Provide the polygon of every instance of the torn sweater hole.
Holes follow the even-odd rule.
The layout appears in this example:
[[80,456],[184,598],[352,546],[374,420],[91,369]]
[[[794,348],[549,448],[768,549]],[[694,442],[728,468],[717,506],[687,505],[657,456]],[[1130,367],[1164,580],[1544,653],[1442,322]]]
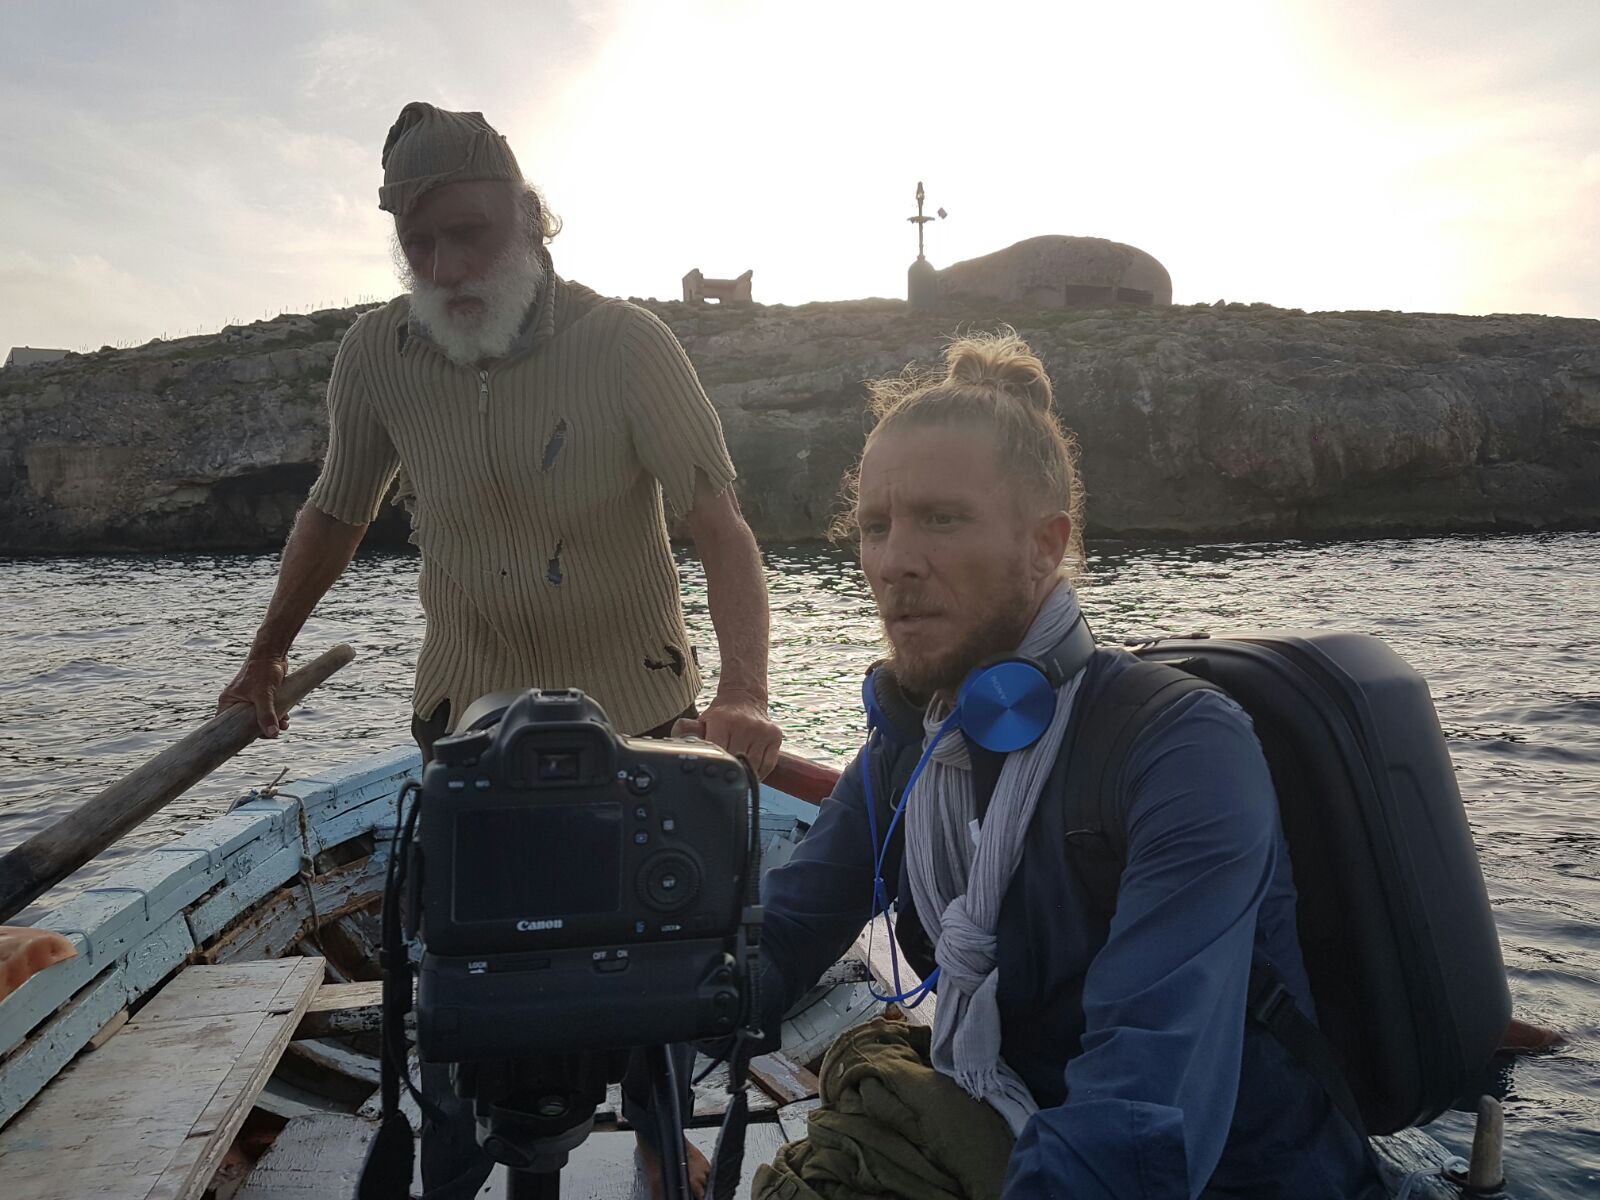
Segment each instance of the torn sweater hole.
[[568,430],[567,420],[563,418],[558,421],[544,449],[542,461],[542,470],[547,471],[551,470],[563,448]]
[[666,658],[658,660],[646,655],[643,661],[644,666],[651,671],[671,669],[675,675],[681,677],[684,672],[686,661],[684,654],[677,646],[667,645],[662,648]]

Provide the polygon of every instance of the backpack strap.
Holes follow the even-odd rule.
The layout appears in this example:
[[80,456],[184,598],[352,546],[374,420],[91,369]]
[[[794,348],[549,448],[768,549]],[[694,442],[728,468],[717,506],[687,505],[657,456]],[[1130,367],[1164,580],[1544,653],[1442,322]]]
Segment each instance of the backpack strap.
[[[1088,893],[1091,912],[1109,927],[1127,857],[1127,831],[1118,802],[1121,779],[1129,753],[1140,734],[1175,702],[1197,690],[1222,691],[1215,685],[1174,665],[1142,660],[1120,673],[1095,697],[1072,738],[1066,776],[1066,844]],[[1359,1107],[1325,1034],[1302,1012],[1274,971],[1252,964],[1247,993],[1247,1017],[1271,1035],[1324,1092],[1335,1108],[1363,1139],[1367,1130]]]
[[1367,1138],[1367,1129],[1360,1107],[1336,1058],[1329,1040],[1319,1027],[1303,1013],[1274,971],[1252,964],[1247,1002],[1247,1018],[1260,1025],[1322,1089],[1330,1102],[1361,1138]]
[[1091,697],[1071,737],[1065,784],[1065,822],[1067,846],[1087,890],[1092,914],[1108,926],[1114,912],[1122,871],[1127,859],[1127,829],[1118,805],[1120,780],[1131,748],[1144,729],[1178,699],[1198,690],[1219,690],[1213,685],[1181,669],[1161,663],[1138,661],[1115,676],[1105,687]]

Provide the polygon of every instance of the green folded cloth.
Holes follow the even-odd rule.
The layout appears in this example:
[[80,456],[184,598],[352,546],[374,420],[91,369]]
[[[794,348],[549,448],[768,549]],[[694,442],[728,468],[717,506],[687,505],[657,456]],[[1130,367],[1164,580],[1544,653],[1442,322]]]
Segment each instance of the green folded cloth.
[[1008,1125],[992,1107],[975,1099],[929,1065],[930,1029],[879,1018],[844,1033],[827,1053],[820,1072],[821,1106],[808,1117],[808,1138],[783,1146],[773,1164],[759,1167],[753,1183],[753,1200],[999,1200],[1013,1141]]

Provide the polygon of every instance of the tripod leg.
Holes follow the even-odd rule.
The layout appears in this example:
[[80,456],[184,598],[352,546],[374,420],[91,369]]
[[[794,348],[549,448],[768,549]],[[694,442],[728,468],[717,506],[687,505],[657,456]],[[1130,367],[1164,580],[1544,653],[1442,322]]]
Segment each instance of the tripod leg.
[[657,1124],[664,1200],[690,1200],[683,1120],[679,1099],[676,1070],[668,1047],[654,1046],[646,1051],[651,1081],[651,1103]]
[[560,1200],[560,1172],[535,1173],[508,1167],[507,1200]]

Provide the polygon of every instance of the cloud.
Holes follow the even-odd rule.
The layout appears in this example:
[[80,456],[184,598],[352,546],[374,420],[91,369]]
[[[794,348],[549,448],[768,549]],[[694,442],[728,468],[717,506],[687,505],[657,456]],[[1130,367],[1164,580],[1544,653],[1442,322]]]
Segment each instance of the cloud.
[[1091,234],[1139,244],[1169,265],[1179,300],[1258,299],[1311,308],[1383,307],[1600,313],[1600,222],[1595,161],[1600,151],[1600,47],[1586,0],[1556,0],[1528,11],[1499,0],[1281,5],[1262,0],[1150,1],[1139,7],[928,0],[915,9],[823,0],[804,6],[731,0],[593,0],[527,5],[414,2],[372,7],[354,4],[100,6],[23,6],[0,49],[0,105],[31,117],[2,126],[0,346],[7,340],[87,345],[393,292],[386,217],[375,208],[379,147],[400,105],[414,98],[486,112],[568,224],[554,250],[558,269],[612,294],[673,296],[691,266],[718,277],[754,268],[756,297],[767,302],[903,294],[916,180],[950,217],[928,228],[928,255],[940,266],[1043,233]]

